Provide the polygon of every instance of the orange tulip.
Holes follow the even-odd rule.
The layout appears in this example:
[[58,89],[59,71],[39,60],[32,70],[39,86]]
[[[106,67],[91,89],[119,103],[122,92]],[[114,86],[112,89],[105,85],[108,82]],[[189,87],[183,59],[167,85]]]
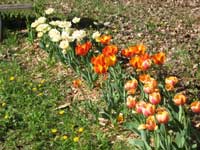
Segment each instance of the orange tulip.
[[91,62],[94,66],[93,67],[95,72],[99,74],[102,74],[107,72],[108,68],[108,67],[105,60],[105,56],[102,54],[101,54],[97,56],[92,58],[91,61]]
[[146,120],[146,129],[150,131],[152,131],[157,130],[158,126],[156,125],[156,121],[154,116],[149,116]]
[[174,76],[171,76],[165,79],[165,87],[167,91],[172,91],[173,90],[175,85],[177,84],[178,80],[178,78]]
[[146,120],[146,124],[143,124],[139,125],[138,130],[142,130],[146,129],[150,131],[153,131],[158,129],[158,126],[156,125],[156,121],[154,116],[149,116]]
[[151,115],[154,115],[155,113],[155,105],[149,104],[151,103],[145,103],[147,104],[143,105],[142,110],[143,115],[147,117]]
[[141,60],[139,56],[134,56],[136,57],[132,57],[129,61],[130,65],[131,65],[135,68],[139,68],[140,64],[141,64]]
[[128,94],[134,95],[137,89],[136,88],[134,89],[130,89],[127,91],[127,95]]
[[108,56],[104,58],[105,60],[106,65],[108,66],[112,66],[116,64],[117,60],[116,56],[115,55],[111,55],[109,56]]
[[175,95],[173,99],[173,100],[176,106],[177,104],[179,106],[180,105],[184,105],[185,104],[187,99],[186,100],[186,96],[181,93],[179,93]]
[[193,102],[192,102],[190,106],[192,111],[195,113],[200,113],[200,101],[195,101]]
[[137,102],[136,98],[131,96],[128,96],[126,100],[126,103],[127,107],[131,109],[135,107]]
[[138,81],[134,78],[131,80],[130,80],[125,83],[125,88],[124,86],[125,90],[129,91],[128,90],[132,89],[136,89],[138,85]]
[[164,124],[168,122],[170,118],[168,111],[167,112],[165,108],[159,108],[155,111],[157,111],[156,116],[156,118],[159,123],[163,123]]
[[139,44],[138,46],[137,44],[137,54],[144,54],[146,50],[146,48],[143,44]]
[[157,85],[158,85],[156,80],[154,78],[150,78],[150,80],[146,83],[144,84],[143,89],[145,93],[149,94],[155,92],[153,91],[157,91]]
[[143,75],[139,75],[139,80],[140,82],[145,83],[149,82],[151,77],[150,76],[149,74],[141,74]]
[[161,52],[158,53],[153,55],[152,58],[154,62],[154,63],[159,65],[164,64],[165,58],[166,60],[165,53]]
[[137,69],[140,69],[144,71],[150,68],[151,64],[152,64],[150,59],[147,59],[143,61],[142,62],[139,68]]
[[113,45],[109,45],[105,47],[102,51],[102,52],[105,56],[109,56],[117,54],[118,50],[117,46]]
[[[140,54],[140,52],[141,50],[139,51],[137,46],[132,46],[127,48],[127,49],[124,49],[121,52],[122,55],[126,57],[132,57],[133,55]],[[141,49],[141,48],[140,48]]]
[[149,100],[151,103],[155,105],[159,104],[161,100],[161,96],[159,92],[152,92],[154,93],[150,93],[149,96]]
[[97,56],[92,58],[91,61],[91,63],[94,65],[98,65],[96,64],[101,65],[106,65],[106,63],[104,58],[105,58],[103,54],[101,54]]
[[77,45],[75,49],[76,55],[85,56],[88,52],[92,46],[92,43],[88,41],[89,42],[85,42],[87,43],[81,45],[79,44]]
[[111,39],[111,36],[109,35],[102,35],[99,39],[100,43],[104,44],[105,45],[109,44]]
[[140,101],[136,103],[136,105],[135,109],[137,113],[141,114],[144,107],[145,107],[146,103],[145,101]]
[[108,66],[104,65],[95,65],[93,68],[96,73],[99,74],[103,74],[107,72],[108,68]]

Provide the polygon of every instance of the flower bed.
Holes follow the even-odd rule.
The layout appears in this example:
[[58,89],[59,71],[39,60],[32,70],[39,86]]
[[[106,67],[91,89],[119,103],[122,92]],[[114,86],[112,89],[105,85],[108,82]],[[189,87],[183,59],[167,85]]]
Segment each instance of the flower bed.
[[69,66],[79,75],[85,80],[90,88],[97,86],[101,89],[102,97],[101,97],[107,104],[102,115],[110,119],[113,124],[122,124],[126,128],[130,129],[140,136],[140,138],[132,139],[129,141],[135,148],[140,149],[172,150],[179,149],[196,149],[199,145],[200,139],[196,133],[200,132],[192,126],[191,119],[191,115],[194,113],[200,113],[200,100],[188,100],[185,91],[178,91],[176,87],[179,80],[176,76],[165,76],[160,73],[160,71],[166,59],[166,54],[163,52],[159,52],[152,54],[152,52],[147,50],[144,44],[139,44],[127,47],[119,51],[119,46],[112,44],[112,39],[111,35],[99,33],[97,30],[91,33],[75,28],[80,19],[76,17],[71,21],[52,20],[47,18],[54,13],[54,9],[49,9],[45,11],[45,17],[41,17],[31,24],[32,32],[36,33],[40,43],[41,48],[48,52],[51,59],[52,58],[59,59],[62,63]]

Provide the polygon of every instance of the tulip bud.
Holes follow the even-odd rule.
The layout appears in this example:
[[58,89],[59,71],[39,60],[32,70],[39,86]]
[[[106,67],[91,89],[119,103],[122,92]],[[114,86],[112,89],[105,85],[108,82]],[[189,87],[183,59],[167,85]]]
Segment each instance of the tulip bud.
[[156,105],[160,103],[161,99],[161,96],[159,92],[154,92],[150,94],[149,95],[149,100],[152,104]]
[[170,117],[169,118],[169,113],[167,112],[165,108],[158,108],[157,111],[156,118],[159,123],[163,123],[164,124],[168,122]]
[[187,99],[186,100],[186,96],[181,93],[179,93],[175,95],[173,99],[173,100],[176,106],[177,104],[179,106],[180,105],[184,105],[185,104]]
[[126,103],[127,107],[131,109],[135,107],[137,102],[135,97],[129,96],[127,98],[127,102]]
[[195,113],[200,113],[200,101],[196,101],[192,102],[190,108],[191,106],[191,110]]

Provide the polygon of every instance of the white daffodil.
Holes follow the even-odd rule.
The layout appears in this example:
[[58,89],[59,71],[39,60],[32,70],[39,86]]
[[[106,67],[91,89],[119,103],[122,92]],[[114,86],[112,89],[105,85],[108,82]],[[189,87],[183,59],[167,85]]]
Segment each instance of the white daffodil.
[[63,28],[70,28],[71,26],[71,22],[65,21],[59,21],[58,23],[58,27]]
[[73,23],[75,24],[80,22],[80,18],[76,17],[75,16],[72,20]]
[[61,40],[61,36],[59,31],[56,29],[51,29],[48,34],[51,39],[51,41],[56,42],[60,41]]
[[83,30],[77,30],[73,32],[72,36],[75,40],[76,38],[78,42],[79,41],[83,39],[86,35],[86,32]]
[[59,47],[62,49],[66,50],[69,46],[69,42],[66,40],[64,40],[60,42]]
[[45,17],[41,17],[37,19],[37,22],[40,24],[42,24],[46,22],[46,18]]
[[31,24],[31,28],[36,28],[39,24],[39,22],[37,20]]
[[41,38],[42,37],[44,33],[42,32],[38,32],[37,35],[38,38]]
[[47,24],[41,24],[37,26],[36,29],[37,32],[41,32],[45,33],[51,29],[51,27]]
[[53,13],[54,13],[55,10],[53,8],[49,8],[45,10],[45,14],[49,15]]
[[92,34],[92,38],[96,40],[97,39],[102,35],[98,32],[100,31],[97,31]]

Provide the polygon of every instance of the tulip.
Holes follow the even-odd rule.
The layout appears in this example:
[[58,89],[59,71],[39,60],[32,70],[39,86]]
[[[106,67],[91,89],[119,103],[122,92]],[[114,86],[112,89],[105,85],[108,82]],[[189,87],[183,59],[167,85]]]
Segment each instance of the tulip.
[[144,54],[147,48],[141,43],[142,44],[137,45],[137,53],[140,54]]
[[150,59],[148,59],[144,60],[141,64],[140,69],[144,71],[150,68],[151,64],[152,64]]
[[158,126],[156,125],[156,121],[154,116],[149,116],[146,120],[146,129],[150,131],[152,131],[157,130]]
[[177,93],[174,97],[173,100],[176,106],[177,104],[179,106],[180,105],[184,105],[185,104],[187,99],[186,100],[186,96],[181,93]]
[[144,107],[145,107],[146,103],[147,102],[141,101],[140,101],[136,103],[136,105],[135,109],[137,113],[141,114]]
[[113,45],[109,45],[105,47],[102,51],[102,53],[106,56],[114,55],[117,54],[118,50],[117,46]]
[[86,42],[86,43],[81,45],[79,44],[77,45],[75,49],[76,55],[85,56],[88,52],[91,47],[92,47],[92,43],[90,42]]
[[109,44],[111,39],[111,36],[109,35],[102,35],[99,39],[100,43],[104,44],[105,45]]
[[165,79],[165,87],[167,91],[172,91],[173,90],[175,85],[177,84],[178,80],[178,78],[174,76],[171,76]]
[[156,105],[160,103],[161,99],[161,96],[159,92],[154,92],[150,94],[149,95],[149,100],[152,104]]
[[192,102],[190,106],[192,111],[195,113],[200,113],[200,101],[195,101],[193,102]]
[[169,120],[170,117],[168,111],[167,112],[165,108],[159,108],[155,111],[157,111],[156,116],[157,121],[160,123],[166,124]]
[[145,84],[145,83],[149,82],[151,78],[149,74],[141,74],[143,75],[139,75],[139,81]]
[[109,66],[114,66],[116,64],[117,60],[116,56],[115,55],[111,55],[109,56],[108,56],[104,58],[105,60],[106,65]]
[[149,104],[151,103],[147,103],[142,107],[142,111],[143,115],[147,117],[148,116],[156,114],[155,113],[155,105]]
[[132,89],[136,89],[138,85],[138,81],[134,78],[131,80],[127,81],[124,88],[126,89],[124,90],[128,90],[127,91]]
[[164,64],[165,58],[166,60],[165,53],[161,52],[158,53],[152,56],[152,58],[154,62],[154,63],[159,65]]
[[127,107],[131,109],[135,107],[137,102],[136,98],[131,96],[128,96],[126,101],[128,101],[126,103]]

